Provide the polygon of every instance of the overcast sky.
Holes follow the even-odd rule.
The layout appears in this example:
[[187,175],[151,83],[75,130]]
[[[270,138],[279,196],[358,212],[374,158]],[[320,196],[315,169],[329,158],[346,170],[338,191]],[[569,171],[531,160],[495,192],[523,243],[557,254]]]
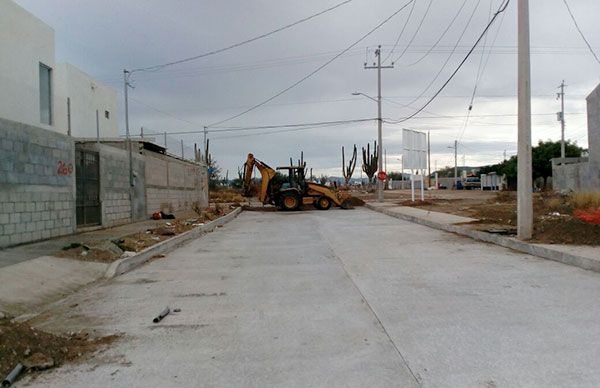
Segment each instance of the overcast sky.
[[[56,61],[71,63],[119,91],[119,128],[123,134],[122,70],[150,66],[208,52],[262,34],[337,4],[340,0],[237,0],[221,1],[189,0],[167,1],[162,0],[92,1],[70,0],[20,0],[16,1],[56,30]],[[141,72],[133,74],[130,109],[130,126],[135,134],[142,125],[146,132],[202,131],[202,127],[242,112],[296,82],[360,38],[409,0],[353,0],[340,8],[272,36],[226,52],[154,72]],[[406,51],[394,64],[394,69],[383,70],[383,116],[395,120],[406,116],[422,105],[444,83],[487,24],[491,8],[497,10],[500,0],[417,0],[410,18],[410,6],[373,34],[311,78],[266,105],[220,126],[256,126],[370,118],[377,117],[376,102],[350,93],[358,91],[375,97],[377,90],[376,71],[362,69],[365,59],[372,64],[376,45],[381,44],[386,59],[408,18],[408,23],[386,65]],[[419,117],[399,125],[384,124],[384,144],[388,157],[388,171],[399,170],[402,127],[431,132],[432,164],[441,167],[453,164],[452,142],[460,137],[459,164],[476,165],[501,161],[505,152],[516,155],[516,3],[512,0],[504,16],[499,17],[487,36],[485,53],[478,49],[439,97]],[[561,108],[555,94],[562,79],[566,81],[567,136],[587,148],[585,96],[600,82],[600,65],[596,63],[576,31],[562,0],[532,0],[531,7],[533,139],[560,139],[560,126],[554,114]],[[363,146],[377,137],[376,121],[276,133],[269,129],[210,134],[212,154],[224,171],[229,169],[231,178],[250,152],[271,165],[287,164],[290,156],[298,157],[301,150],[316,174],[341,175],[340,147]],[[599,0],[570,0],[570,5],[582,29],[594,49],[600,51]],[[202,142],[202,133],[172,136],[171,152],[181,153],[175,142],[182,138],[187,146]],[[475,84],[477,88],[470,120],[464,123]],[[423,59],[457,14],[456,20],[437,46]],[[432,81],[447,60],[447,65],[436,80]],[[480,80],[476,82],[478,70],[483,70]],[[454,55],[449,55],[458,42]]]

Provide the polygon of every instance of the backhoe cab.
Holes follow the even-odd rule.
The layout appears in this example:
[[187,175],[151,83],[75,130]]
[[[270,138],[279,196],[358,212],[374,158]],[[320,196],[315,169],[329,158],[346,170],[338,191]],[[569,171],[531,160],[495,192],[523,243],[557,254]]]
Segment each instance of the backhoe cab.
[[[345,209],[350,208],[350,198],[347,194],[333,190],[326,186],[305,180],[305,166],[296,166],[276,167],[281,171],[287,171],[287,179],[283,182],[275,182],[274,178],[277,176],[277,171],[255,158],[250,153],[244,166],[244,196],[253,196],[256,190],[259,200],[264,204],[272,204],[283,210],[298,210],[304,205],[311,205],[320,210],[327,210],[334,204]],[[261,182],[258,188],[254,189],[252,185],[252,173],[255,166],[261,174]]]

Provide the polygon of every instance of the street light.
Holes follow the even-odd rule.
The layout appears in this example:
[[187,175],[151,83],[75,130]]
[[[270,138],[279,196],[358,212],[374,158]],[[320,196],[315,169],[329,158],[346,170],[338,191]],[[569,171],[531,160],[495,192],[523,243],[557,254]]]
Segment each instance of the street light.
[[[382,120],[381,97],[381,92],[379,88],[379,93],[377,99],[370,96],[364,93],[360,92],[353,92],[352,95],[355,96],[361,95],[371,100],[376,102],[378,105],[378,145],[377,149],[378,157],[378,172],[383,171],[382,144]],[[378,182],[377,187],[378,196],[377,201],[382,203],[384,199],[383,190],[383,181],[377,179]]]

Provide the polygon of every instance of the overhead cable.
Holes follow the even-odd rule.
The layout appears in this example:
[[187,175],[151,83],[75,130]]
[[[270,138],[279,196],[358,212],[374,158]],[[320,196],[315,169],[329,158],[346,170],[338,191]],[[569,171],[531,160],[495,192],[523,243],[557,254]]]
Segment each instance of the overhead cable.
[[437,46],[445,36],[450,29],[454,24],[458,17],[461,13],[465,6],[468,0],[464,0],[457,12],[452,19],[450,23],[443,32],[437,40],[426,53],[417,60],[407,65],[407,66],[411,66],[415,65],[419,63],[429,55]]
[[460,63],[454,71],[447,80],[429,100],[420,108],[412,114],[402,119],[397,121],[398,123],[407,121],[416,116],[434,101],[437,97],[453,79],[471,55],[479,43],[484,37],[499,15],[504,12],[507,8],[511,0],[505,0],[505,2],[500,5],[500,7],[489,22],[469,52]]
[[419,24],[417,28],[409,41],[402,52],[400,54],[392,63],[394,63],[401,59],[403,57],[414,41],[416,37],[420,31],[426,18],[428,15],[432,5],[433,1],[434,0],[430,0],[423,16],[421,19]]
[[563,0],[563,1],[572,20],[581,37],[587,46],[593,56],[598,63],[600,64],[600,60],[598,56],[594,51],[592,47],[586,38],[578,24],[578,23],[573,14],[567,1],[568,0]]
[[386,62],[393,53],[396,48],[408,25],[410,21],[416,5],[417,1],[413,0],[413,3],[406,20],[394,44],[392,48],[388,53],[387,57],[382,62]]
[[291,85],[278,92],[272,96],[261,102],[235,115],[208,125],[210,127],[216,126],[244,115],[266,104],[294,88],[313,76],[350,50],[384,25],[401,12],[414,0],[411,0],[405,4],[357,40],[332,58],[302,78]]
[[246,40],[218,49],[214,50],[198,55],[186,58],[157,65],[134,69],[130,72],[147,71],[155,71],[171,66],[196,60],[205,57],[217,54],[267,37],[290,28],[324,14],[336,9],[354,0],[345,0],[333,6],[284,26],[271,31]]
[[407,107],[418,101],[422,97],[426,94],[428,90],[432,87],[435,82],[440,76],[452,58],[465,34],[468,29],[471,22],[482,0],[478,0],[465,25],[462,31],[450,53],[434,77],[418,96],[406,104]]

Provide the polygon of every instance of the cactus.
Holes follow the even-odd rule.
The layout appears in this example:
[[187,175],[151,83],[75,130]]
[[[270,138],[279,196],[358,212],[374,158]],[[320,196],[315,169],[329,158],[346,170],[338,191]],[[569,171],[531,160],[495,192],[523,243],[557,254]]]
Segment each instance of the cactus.
[[344,146],[342,146],[342,166],[343,176],[345,180],[345,184],[347,187],[353,174],[355,169],[357,158],[357,149],[356,145],[354,145],[352,158],[349,161],[348,166],[346,166],[345,159]]
[[377,143],[375,140],[373,154],[370,153],[370,144],[367,144],[367,149],[362,148],[363,159],[363,163],[362,168],[369,180],[369,184],[374,183],[373,179],[377,171],[378,167],[378,162],[379,156],[377,152]]

